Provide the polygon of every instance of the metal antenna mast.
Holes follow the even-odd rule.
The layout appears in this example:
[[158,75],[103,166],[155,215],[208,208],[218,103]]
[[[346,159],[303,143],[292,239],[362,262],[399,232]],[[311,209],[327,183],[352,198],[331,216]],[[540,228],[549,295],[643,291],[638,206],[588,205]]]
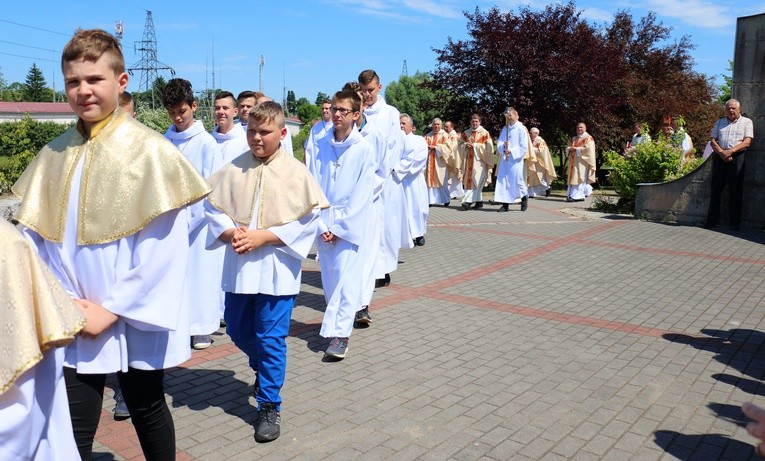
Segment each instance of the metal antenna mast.
[[175,70],[157,60],[157,41],[151,11],[147,10],[146,21],[143,34],[143,39],[134,43],[134,52],[141,51],[141,60],[128,69],[128,73],[132,76],[135,71],[141,71],[138,92],[144,92],[151,91],[152,98],[152,109],[155,108],[155,96],[152,90],[153,85],[158,77],[158,71],[169,71],[171,75],[175,75]]
[[407,76],[408,76],[408,73],[407,62],[405,59],[403,62],[402,73],[402,75]]
[[262,94],[263,91],[264,85],[264,78],[263,74],[264,72],[265,60],[263,55],[260,56],[259,75],[259,90]]

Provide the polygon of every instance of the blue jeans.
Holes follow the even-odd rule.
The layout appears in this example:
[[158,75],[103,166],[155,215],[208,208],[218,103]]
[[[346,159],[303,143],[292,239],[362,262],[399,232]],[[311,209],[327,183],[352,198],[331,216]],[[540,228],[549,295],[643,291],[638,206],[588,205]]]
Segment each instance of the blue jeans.
[[255,397],[259,405],[263,403],[272,403],[276,405],[276,410],[280,411],[281,398],[279,394],[285,380],[287,353],[286,338],[289,332],[290,321],[296,295],[276,296],[261,294],[239,294],[226,292],[225,297],[225,310],[224,315],[227,326],[226,331],[237,347],[249,357],[249,364],[258,374],[258,381],[260,389]]

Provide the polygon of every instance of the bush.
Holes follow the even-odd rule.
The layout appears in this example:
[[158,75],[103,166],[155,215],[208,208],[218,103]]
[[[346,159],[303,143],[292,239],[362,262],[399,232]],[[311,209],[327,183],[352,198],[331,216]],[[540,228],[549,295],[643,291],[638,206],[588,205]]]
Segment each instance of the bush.
[[622,154],[614,151],[608,151],[604,153],[605,163],[613,168],[609,180],[620,197],[626,201],[634,202],[638,183],[647,183],[662,182],[678,178],[693,170],[701,163],[703,159],[697,159],[681,165],[681,151],[662,137],[658,139],[637,145],[629,158],[625,158]]
[[72,125],[66,125],[53,122],[39,122],[26,115],[18,122],[12,122],[0,123],[0,193],[8,192],[13,184],[23,172],[40,149],[46,144],[67,130]]

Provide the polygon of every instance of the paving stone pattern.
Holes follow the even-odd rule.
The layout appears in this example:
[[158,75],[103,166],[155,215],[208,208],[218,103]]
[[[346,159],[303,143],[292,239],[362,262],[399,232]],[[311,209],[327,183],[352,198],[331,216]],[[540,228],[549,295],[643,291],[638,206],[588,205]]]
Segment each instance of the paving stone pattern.
[[[318,263],[309,258],[304,264],[303,287],[293,314],[280,439],[264,445],[254,442],[253,374],[243,356],[221,329],[210,349],[194,352],[190,361],[166,374],[167,398],[176,421],[178,460],[564,460],[756,459],[739,404],[748,400],[763,403],[765,371],[765,233],[758,231],[729,232],[723,225],[715,231],[584,212],[590,202],[570,204],[555,196],[530,200],[527,212],[495,213],[497,206],[488,204],[481,210],[462,211],[456,200],[448,207],[431,207],[426,245],[402,252],[390,286],[377,290],[371,308],[372,326],[353,331],[346,360],[335,363],[322,360],[328,341],[318,335],[324,306]],[[107,391],[95,449],[97,461],[143,459],[131,423],[113,421],[111,391]]]

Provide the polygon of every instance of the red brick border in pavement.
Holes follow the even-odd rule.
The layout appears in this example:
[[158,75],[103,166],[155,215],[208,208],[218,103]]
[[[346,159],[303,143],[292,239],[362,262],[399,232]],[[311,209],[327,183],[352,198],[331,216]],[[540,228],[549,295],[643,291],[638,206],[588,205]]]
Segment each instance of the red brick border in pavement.
[[[376,301],[371,310],[380,310],[414,298],[422,297],[452,301],[471,306],[556,321],[658,338],[670,331],[595,318],[564,314],[528,307],[441,292],[445,288],[476,279],[572,244],[610,247],[632,251],[761,264],[765,264],[765,260],[736,257],[697,252],[678,251],[596,241],[589,238],[625,223],[621,221],[611,221],[565,237],[549,237],[503,230],[474,228],[475,223],[466,226],[443,224],[433,226],[460,232],[473,232],[495,234],[547,240],[545,244],[525,252],[473,269],[469,272],[439,280],[415,289],[393,285],[387,289],[393,293]],[[129,460],[143,460],[139,444],[132,424],[114,421],[111,414],[103,411],[96,437],[97,441],[113,452]],[[182,368],[191,368],[240,352],[231,342],[201,351],[195,351],[191,359],[181,365]],[[290,337],[320,329],[321,316],[290,330]],[[178,450],[178,461],[192,460],[192,456]]]

